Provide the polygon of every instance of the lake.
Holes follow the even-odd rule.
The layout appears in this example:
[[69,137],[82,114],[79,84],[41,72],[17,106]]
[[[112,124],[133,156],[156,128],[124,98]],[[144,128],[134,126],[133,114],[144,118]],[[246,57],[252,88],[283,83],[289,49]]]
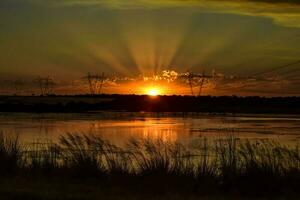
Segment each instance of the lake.
[[229,114],[225,115],[199,114],[195,114],[191,113],[187,115],[182,113],[139,113],[117,112],[99,112],[97,113],[73,114],[39,114],[17,113],[0,113],[0,128],[3,133],[7,135],[18,135],[23,143],[31,143],[34,141],[57,141],[60,135],[68,133],[81,133],[98,135],[108,140],[117,145],[122,146],[126,144],[130,138],[147,138],[154,139],[159,138],[165,141],[175,142],[179,142],[191,147],[204,138],[214,139],[230,135],[243,139],[249,139],[253,140],[260,139],[272,139],[278,142],[286,144],[294,144],[300,142],[300,117],[291,115],[233,115]]

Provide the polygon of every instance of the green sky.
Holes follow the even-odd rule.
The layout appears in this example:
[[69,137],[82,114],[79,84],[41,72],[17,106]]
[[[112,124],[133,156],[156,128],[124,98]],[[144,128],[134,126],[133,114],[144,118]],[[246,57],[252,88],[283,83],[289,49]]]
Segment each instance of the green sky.
[[[152,75],[166,69],[170,69],[180,72],[184,72],[188,70],[195,72],[210,71],[214,70],[225,75],[247,76],[295,61],[300,60],[300,5],[297,0],[233,1],[187,0],[126,0],[10,0],[0,0],[0,78],[5,79],[19,77],[52,76],[59,80],[70,80],[79,78],[89,71],[111,74],[115,73],[123,76]],[[300,64],[277,74],[283,81],[299,78],[300,72]],[[297,81],[288,84],[288,89],[297,94]],[[293,71],[291,75],[288,70]]]

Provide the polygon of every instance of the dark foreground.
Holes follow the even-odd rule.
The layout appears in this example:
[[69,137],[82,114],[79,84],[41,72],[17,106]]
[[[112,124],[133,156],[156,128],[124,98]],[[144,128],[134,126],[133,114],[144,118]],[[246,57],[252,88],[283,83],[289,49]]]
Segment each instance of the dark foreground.
[[20,144],[17,138],[1,136],[0,143],[0,199],[7,199],[139,199],[250,199],[300,199],[299,185],[300,179],[300,146],[288,147],[266,140],[251,142],[246,140],[242,141],[232,137],[211,142],[204,138],[196,150],[191,151],[179,144],[169,143],[159,140],[131,140],[126,148],[117,147],[97,136],[89,135],[68,134],[61,137],[59,143],[34,143],[30,145]]
[[68,96],[54,96],[0,96],[0,112],[83,112],[107,110],[137,112],[141,111],[150,112],[197,112],[220,113],[254,113],[287,114],[300,114],[300,97],[275,97],[271,98],[257,97],[247,97],[225,96],[220,97],[206,96],[195,97],[191,96],[160,96],[154,97],[143,95],[98,95],[92,96],[88,95]]
[[[250,195],[241,194],[237,191],[227,192],[222,192],[218,191],[207,193],[196,193],[192,191],[187,191],[183,192],[170,189],[160,189],[153,184],[149,184],[141,183],[141,185],[124,182],[122,184],[114,183],[107,184],[101,183],[97,180],[75,180],[56,178],[45,178],[35,179],[29,178],[27,179],[21,178],[15,179],[2,179],[0,183],[0,199],[3,200],[56,200],[93,200],[97,199],[114,200],[139,200],[143,199],[148,200],[152,199],[165,200],[197,200],[201,199],[206,200],[213,200],[254,199],[259,199],[263,200],[268,199],[299,199],[299,195],[292,194],[287,191],[283,194],[279,194],[275,190],[273,195],[258,195],[254,193]],[[249,190],[253,191],[257,188],[249,188]],[[150,187],[145,191],[145,186]]]

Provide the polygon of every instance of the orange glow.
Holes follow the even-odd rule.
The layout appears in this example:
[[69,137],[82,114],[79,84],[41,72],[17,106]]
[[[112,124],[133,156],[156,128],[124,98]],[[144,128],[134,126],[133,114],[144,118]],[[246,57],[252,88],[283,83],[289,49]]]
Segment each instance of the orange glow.
[[[108,85],[104,87],[103,88],[103,93],[127,94],[144,95],[148,95],[152,97],[158,96],[161,95],[190,95],[190,87],[183,84],[178,84],[173,82],[169,82],[161,80],[155,81],[135,80],[127,82],[121,83],[120,83],[113,85]],[[82,91],[86,91],[86,87],[82,89]]]
[[155,96],[163,94],[162,93],[162,89],[157,87],[150,87],[145,89],[145,93],[150,96]]

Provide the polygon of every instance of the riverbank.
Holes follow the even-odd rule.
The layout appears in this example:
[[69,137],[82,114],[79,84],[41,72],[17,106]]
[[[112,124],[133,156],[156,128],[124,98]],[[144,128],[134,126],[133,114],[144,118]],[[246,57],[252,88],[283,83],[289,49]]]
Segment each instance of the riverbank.
[[59,96],[54,95],[50,96],[0,96],[0,112],[44,112],[53,113],[58,112],[69,113],[80,112],[103,111],[115,111],[138,112],[180,112],[187,113],[191,112],[206,113],[241,113],[264,114],[300,114],[300,97],[273,97],[271,98],[255,96],[251,97],[223,96],[214,97],[216,96],[159,96],[135,95],[93,95]]

